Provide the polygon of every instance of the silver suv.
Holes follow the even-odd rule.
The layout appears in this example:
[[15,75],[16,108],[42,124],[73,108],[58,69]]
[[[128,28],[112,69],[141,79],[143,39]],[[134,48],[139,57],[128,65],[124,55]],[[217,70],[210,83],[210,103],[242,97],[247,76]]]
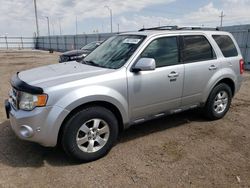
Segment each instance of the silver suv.
[[10,93],[10,97],[5,103],[7,115],[10,119],[12,130],[22,139],[36,142],[44,146],[52,147],[60,143],[67,154],[81,161],[90,161],[95,160],[107,154],[117,139],[119,133],[133,124],[141,123],[151,119],[199,107],[203,109],[205,114],[209,119],[214,120],[222,118],[229,109],[232,98],[239,89],[242,81],[243,67],[244,62],[239,48],[231,33],[194,28],[161,28],[146,29],[136,32],[117,35],[108,39],[99,47],[91,53],[80,63],[74,62],[51,65],[20,72],[13,76],[11,80],[12,89]]

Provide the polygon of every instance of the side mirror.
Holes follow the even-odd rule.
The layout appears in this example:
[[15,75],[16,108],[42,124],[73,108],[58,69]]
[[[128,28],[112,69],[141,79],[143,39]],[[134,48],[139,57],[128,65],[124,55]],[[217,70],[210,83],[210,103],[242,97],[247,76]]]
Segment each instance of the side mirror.
[[132,67],[132,71],[134,72],[145,71],[150,71],[155,70],[156,66],[155,59],[151,58],[140,58],[136,64]]

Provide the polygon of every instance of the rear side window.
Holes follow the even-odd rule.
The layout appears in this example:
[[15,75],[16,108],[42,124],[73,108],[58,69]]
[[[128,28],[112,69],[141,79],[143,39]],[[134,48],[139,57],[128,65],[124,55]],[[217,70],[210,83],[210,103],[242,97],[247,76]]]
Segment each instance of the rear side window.
[[215,54],[212,47],[209,42],[204,36],[197,35],[193,35],[191,36],[184,36],[183,39],[183,52],[182,57],[184,62],[194,62],[201,61],[210,60],[215,58]]
[[225,35],[213,35],[213,37],[217,44],[221,50],[225,58],[226,57],[231,57],[238,56],[238,53],[236,48],[232,40],[229,36]]

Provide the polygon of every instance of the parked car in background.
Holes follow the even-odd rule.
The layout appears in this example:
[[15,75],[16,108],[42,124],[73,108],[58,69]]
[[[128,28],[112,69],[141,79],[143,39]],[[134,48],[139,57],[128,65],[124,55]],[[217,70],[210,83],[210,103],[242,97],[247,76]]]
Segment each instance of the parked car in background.
[[59,63],[61,63],[71,61],[79,61],[81,60],[87,55],[99,46],[102,42],[103,41],[94,41],[96,42],[92,42],[86,45],[80,49],[78,50],[73,50],[65,52],[59,56]]

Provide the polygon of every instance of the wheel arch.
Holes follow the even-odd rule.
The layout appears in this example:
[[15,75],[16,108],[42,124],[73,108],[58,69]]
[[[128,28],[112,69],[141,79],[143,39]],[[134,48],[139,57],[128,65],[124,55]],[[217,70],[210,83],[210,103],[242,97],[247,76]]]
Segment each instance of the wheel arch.
[[229,78],[224,78],[218,82],[217,83],[214,87],[215,87],[220,84],[223,83],[227,84],[230,88],[232,93],[232,96],[234,96],[235,92],[235,84],[233,80]]
[[125,128],[123,118],[121,113],[119,109],[113,104],[109,102],[105,101],[91,101],[93,102],[88,102],[80,105],[76,107],[72,110],[70,112],[64,119],[59,129],[57,141],[57,144],[60,144],[63,129],[67,121],[76,113],[80,111],[85,108],[96,106],[104,107],[105,108],[109,110],[114,114],[118,121],[119,131],[120,134]]
[[202,101],[203,101],[202,104],[203,105],[205,105],[210,94],[215,87],[220,84],[223,83],[227,84],[230,88],[232,92],[232,97],[234,96],[235,92],[235,81],[230,77],[224,77],[219,79],[207,90],[205,91],[207,91],[205,96]]

